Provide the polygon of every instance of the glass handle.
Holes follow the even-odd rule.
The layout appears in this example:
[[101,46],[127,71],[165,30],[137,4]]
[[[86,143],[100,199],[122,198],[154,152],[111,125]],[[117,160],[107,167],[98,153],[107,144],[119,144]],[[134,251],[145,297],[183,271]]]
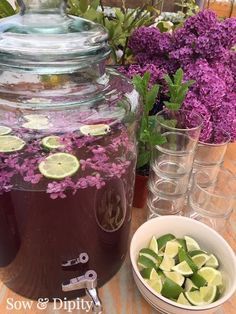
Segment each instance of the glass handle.
[[21,13],[22,15],[27,13],[34,12],[46,11],[61,12],[61,14],[65,15],[66,14],[67,0],[53,0],[55,1],[47,0],[17,0],[18,4],[21,9]]

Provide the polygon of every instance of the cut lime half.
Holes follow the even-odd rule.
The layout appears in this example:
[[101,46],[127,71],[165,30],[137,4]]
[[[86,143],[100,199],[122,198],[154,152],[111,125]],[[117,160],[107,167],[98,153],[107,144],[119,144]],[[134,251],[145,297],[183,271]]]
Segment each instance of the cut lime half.
[[158,253],[158,247],[157,240],[155,236],[153,236],[149,244],[149,249],[150,249],[156,253],[157,255]]
[[68,177],[74,174],[78,171],[80,164],[77,158],[74,156],[70,154],[66,153],[56,153],[54,154],[49,156],[39,164],[39,169],[40,171],[45,177],[55,179],[62,179],[66,177]]
[[217,289],[217,287],[213,285],[209,285],[205,287],[201,287],[200,290],[200,294],[205,303],[206,304],[210,304],[214,302],[217,298],[218,294]]
[[7,153],[18,151],[22,149],[25,145],[26,144],[23,140],[16,136],[6,135],[2,135],[4,136],[0,136],[0,152]]
[[210,256],[209,254],[209,258],[205,265],[206,266],[216,268],[220,267],[219,266],[219,262],[215,255],[211,254]]
[[110,132],[111,130],[109,125],[105,124],[98,124],[94,125],[84,125],[81,127],[80,128],[80,132],[85,135],[97,136],[104,135]]
[[58,136],[48,136],[42,139],[42,145],[47,148],[50,149],[63,148],[64,146],[60,141],[60,137]]
[[0,136],[10,134],[12,130],[10,127],[2,126],[0,126]]
[[160,278],[155,278],[157,279],[151,280],[147,279],[146,281],[150,287],[156,291],[156,292],[160,293],[162,289],[162,282]]
[[215,285],[217,286],[222,285],[222,276],[221,272],[215,269],[216,268],[208,267],[202,267],[199,271],[198,269],[198,274],[204,278],[207,282],[208,284]]
[[184,261],[180,263],[173,267],[172,266],[172,270],[173,270],[180,274],[184,276],[189,276],[193,274],[193,271],[192,270],[186,261]]
[[206,304],[201,295],[199,290],[195,290],[197,291],[185,292],[185,296],[187,299],[192,305],[201,306],[205,304]]
[[185,280],[185,277],[179,273],[174,271],[164,271],[164,275],[168,278],[170,279],[180,286],[182,286]]
[[199,269],[206,264],[206,263],[209,259],[209,256],[208,255],[203,253],[203,254],[194,255],[192,258],[193,261],[198,268]]
[[186,298],[183,293],[180,293],[180,294],[177,300],[177,303],[184,305],[191,305]]
[[186,242],[187,250],[189,251],[200,250],[200,247],[198,243],[192,238],[188,236],[184,236],[184,238]]

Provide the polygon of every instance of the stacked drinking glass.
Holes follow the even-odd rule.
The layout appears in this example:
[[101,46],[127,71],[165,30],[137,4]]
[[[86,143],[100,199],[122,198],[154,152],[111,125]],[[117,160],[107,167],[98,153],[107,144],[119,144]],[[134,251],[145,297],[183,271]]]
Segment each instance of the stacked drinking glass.
[[[147,218],[151,218],[162,215],[171,215],[182,214],[188,189],[189,181],[192,169],[195,150],[197,145],[201,129],[202,119],[199,115],[185,110],[171,111],[166,109],[157,114],[157,126],[158,130],[165,141],[164,144],[154,146],[150,168],[150,172],[148,184],[148,197],[147,204],[149,212]],[[189,121],[194,121],[194,125],[189,125]]]

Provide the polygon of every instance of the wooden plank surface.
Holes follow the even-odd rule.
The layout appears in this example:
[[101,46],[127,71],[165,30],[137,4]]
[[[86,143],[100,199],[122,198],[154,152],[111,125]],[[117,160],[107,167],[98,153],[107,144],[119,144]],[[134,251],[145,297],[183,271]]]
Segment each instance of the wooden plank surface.
[[[132,278],[130,262],[128,255],[125,262],[125,263],[117,274],[105,285],[99,291],[104,307],[104,314],[154,314],[156,313],[142,297],[136,287]],[[60,314],[68,313],[68,309],[58,309],[59,305],[55,308],[54,304],[47,304],[46,309],[39,309],[37,302],[29,303],[30,309],[12,310],[7,310],[7,299],[11,298],[11,303],[17,301],[31,301],[17,295],[11,291],[4,285],[0,281],[0,314]],[[228,228],[224,232],[224,236],[226,239],[236,252],[236,210],[234,210]],[[225,166],[236,174],[236,144],[231,144],[228,148],[225,160]],[[146,211],[143,209],[138,209],[134,208],[133,212],[131,236],[137,228],[146,220]],[[213,314],[236,314],[236,295],[234,295],[223,307]],[[86,313],[86,311],[78,311],[74,310],[73,313]]]

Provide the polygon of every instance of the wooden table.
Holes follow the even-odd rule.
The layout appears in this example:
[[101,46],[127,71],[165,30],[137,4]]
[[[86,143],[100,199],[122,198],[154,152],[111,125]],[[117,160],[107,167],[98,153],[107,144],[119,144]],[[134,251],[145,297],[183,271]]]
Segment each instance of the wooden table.
[[[129,257],[127,255],[127,259],[121,269],[113,279],[100,289],[99,293],[104,307],[104,314],[155,314],[157,312],[151,308],[147,302],[143,299],[135,285],[132,276]],[[49,304],[45,310],[41,310],[37,309],[37,302],[33,302],[30,307],[32,309],[23,310],[25,309],[18,310],[7,310],[7,299],[11,298],[15,301],[27,301],[27,300],[12,292],[4,285],[0,281],[0,314],[57,314],[68,313],[67,310],[53,308],[53,304]],[[227,230],[225,230],[224,235],[226,239],[236,252],[236,210],[234,210]],[[236,144],[231,144],[228,148],[225,160],[225,166],[236,174]],[[132,227],[131,236],[137,228],[146,220],[146,211],[143,209],[138,209],[134,208],[133,211]],[[236,314],[236,295],[234,295],[223,307],[222,309],[218,310],[215,314]],[[75,311],[74,309],[73,313],[87,313],[84,311]]]

